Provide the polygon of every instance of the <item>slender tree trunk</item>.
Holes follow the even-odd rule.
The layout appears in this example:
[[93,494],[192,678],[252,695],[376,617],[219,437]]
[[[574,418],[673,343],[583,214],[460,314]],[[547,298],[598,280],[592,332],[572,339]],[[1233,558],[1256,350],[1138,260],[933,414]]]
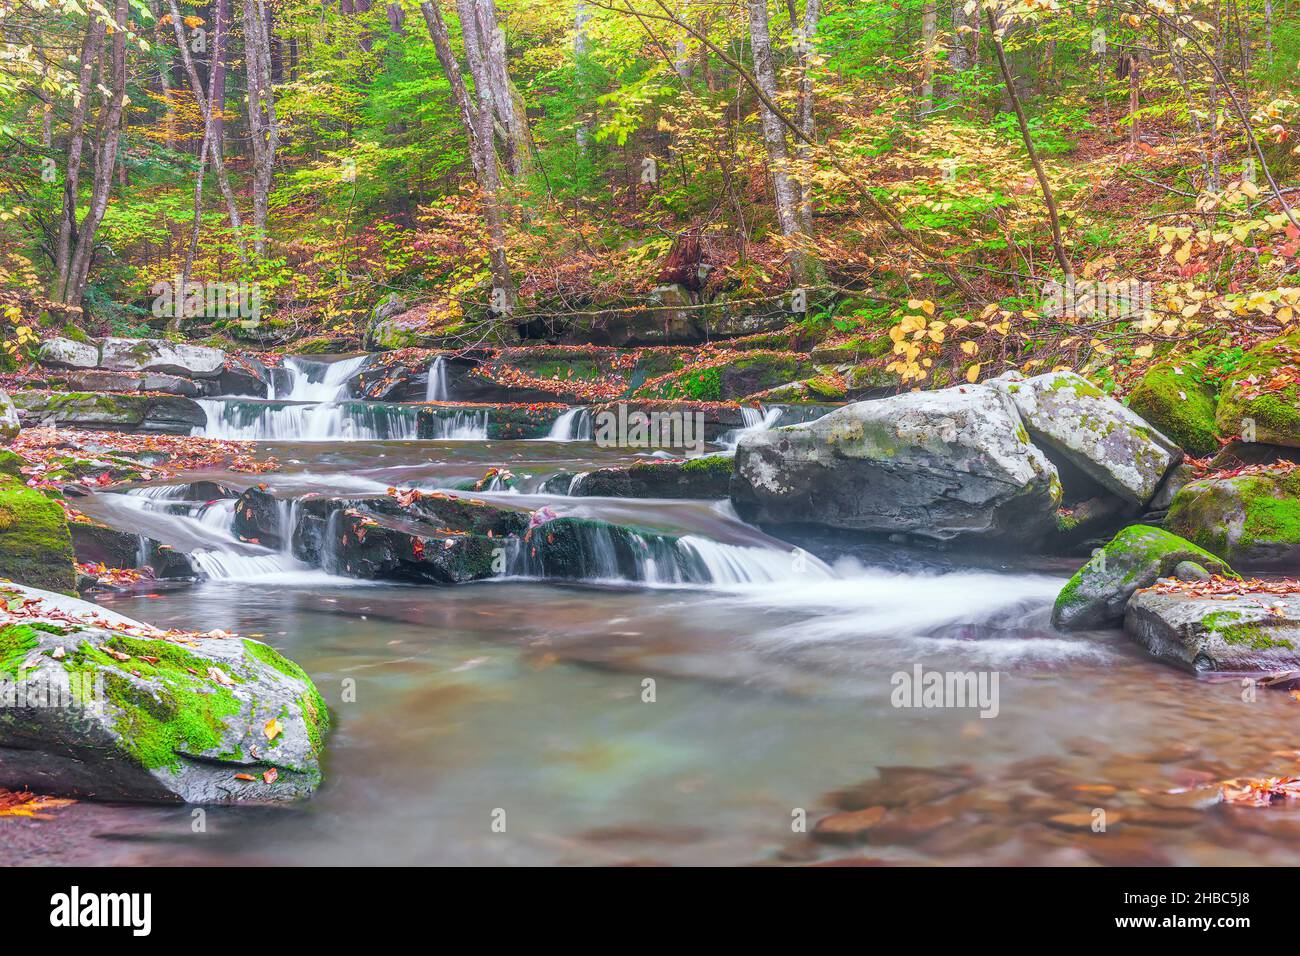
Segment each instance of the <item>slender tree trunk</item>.
[[266,254],[269,198],[273,179],[275,158],[278,145],[278,131],[272,85],[270,15],[265,0],[244,0],[245,55],[247,79],[247,99],[253,166],[253,206],[254,252],[260,256]]
[[68,302],[68,286],[72,247],[77,237],[77,212],[81,164],[84,146],[85,126],[93,84],[96,63],[99,57],[105,35],[105,22],[92,11],[88,15],[87,25],[82,44],[78,72],[78,89],[71,111],[64,182],[63,203],[55,249],[55,285],[51,296],[55,301]]
[[[799,199],[795,185],[789,175],[787,146],[783,127],[774,112],[764,103],[760,107],[763,136],[772,176],[777,217],[782,234],[787,240],[797,243],[800,232]],[[768,102],[776,99],[776,77],[771,45],[767,0],[748,0],[750,41],[754,63],[754,78]],[[806,257],[802,249],[792,245],[790,249],[791,277],[795,284],[800,285],[806,282]]]
[[573,48],[575,63],[575,76],[576,96],[575,111],[577,115],[575,136],[577,145],[580,151],[585,153],[591,143],[591,131],[589,118],[586,114],[586,98],[588,94],[586,78],[588,46],[587,26],[591,18],[591,11],[584,0],[578,0],[575,6],[575,11]]
[[101,109],[98,150],[93,167],[92,189],[87,211],[77,232],[76,242],[69,262],[65,301],[73,305],[80,305],[83,298],[93,257],[95,237],[107,208],[122,130],[126,91],[125,39],[128,16],[128,0],[117,0],[114,13],[114,27],[108,65],[110,74],[105,78],[108,96]]
[[922,9],[922,56],[921,109],[924,114],[933,109],[934,101],[934,72],[933,57],[937,34],[937,4],[932,0],[927,0]]
[[[805,12],[799,42],[799,82],[796,121],[804,139],[796,138],[794,146],[796,159],[806,167],[812,160],[812,148],[809,144],[815,134],[814,115],[814,87],[811,69],[811,59],[814,49],[812,44],[820,19],[820,0],[806,0]],[[812,232],[813,207],[811,200],[811,186],[805,173],[805,182],[800,184],[799,218],[801,229],[809,236]]]
[[1022,133],[1022,137],[1040,186],[1048,213],[1055,254],[1067,282],[1073,279],[1073,269],[1064,247],[1058,212],[1050,184],[1033,143],[1028,124],[1016,90],[1014,78],[1008,65],[1000,36],[992,12],[986,9],[991,38],[1007,92],[1016,115]]
[[[460,72],[459,64],[451,48],[448,32],[436,0],[423,0],[421,9],[438,58],[458,106],[469,143],[471,159],[480,191],[489,246],[489,267],[493,288],[491,306],[496,314],[509,314],[517,304],[517,292],[508,265],[505,244],[505,224],[500,195],[501,182],[494,144],[491,101],[478,97],[472,101]],[[477,49],[477,36],[466,35],[467,59],[472,48]],[[476,30],[476,19],[462,20],[462,30]]]

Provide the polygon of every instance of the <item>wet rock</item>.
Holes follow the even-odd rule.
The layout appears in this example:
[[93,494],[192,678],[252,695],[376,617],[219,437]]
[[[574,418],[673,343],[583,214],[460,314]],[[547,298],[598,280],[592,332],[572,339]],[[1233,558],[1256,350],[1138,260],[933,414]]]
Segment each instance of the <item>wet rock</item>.
[[525,531],[518,553],[518,561],[512,563],[511,573],[532,577],[556,578],[576,580],[646,580],[648,568],[653,568],[657,580],[673,582],[705,579],[700,568],[693,565],[689,553],[678,547],[674,537],[588,519],[563,516]]
[[325,704],[306,673],[267,645],[234,637],[199,636],[170,641],[163,633],[92,604],[32,589],[13,589],[35,602],[22,619],[0,612],[0,676],[15,690],[20,681],[27,695],[44,693],[68,706],[7,706],[0,709],[0,786],[27,786],[44,793],[99,799],[189,803],[280,802],[308,796],[321,781],[319,758],[329,719]]
[[18,435],[21,429],[21,425],[18,412],[8,393],[0,391],[0,442],[8,443],[13,441]]
[[1056,372],[1021,380],[995,380],[994,385],[1010,396],[1034,441],[1063,457],[1111,492],[1141,506],[1151,500],[1168,471],[1182,460],[1182,453],[1175,443],[1128,409],[1074,372]]
[[[725,364],[702,368],[688,368],[654,380],[638,389],[634,394],[639,398],[678,400],[722,401],[739,399],[802,380],[816,380],[823,372],[803,353],[755,351],[742,353],[729,359]],[[820,384],[825,388],[834,391],[836,398],[843,398],[842,388],[833,388],[828,378]],[[803,399],[791,397],[785,401],[795,401]]]
[[99,365],[99,345],[89,342],[77,342],[66,338],[56,337],[45,340],[39,347],[37,359],[41,365],[52,368],[92,369]]
[[255,487],[242,492],[235,505],[231,531],[240,540],[276,550],[280,550],[287,542],[292,533],[292,527],[286,527],[287,508],[270,494],[260,488]]
[[1125,631],[1157,657],[1199,673],[1219,671],[1234,672],[1271,672],[1300,666],[1300,595],[1254,594],[1228,601],[1186,594],[1139,591],[1130,600],[1125,619]]
[[733,464],[731,456],[708,455],[681,462],[661,461],[638,462],[630,466],[598,469],[581,475],[566,492],[571,495],[640,498],[694,498],[699,499],[724,498],[728,496]]
[[1235,477],[1209,478],[1189,483],[1173,498],[1165,524],[1170,530],[1224,557],[1242,569],[1294,569],[1300,559],[1300,469],[1280,467]]
[[857,811],[838,813],[825,817],[818,821],[812,831],[813,838],[824,842],[851,843],[866,839],[868,832],[882,820],[888,811],[882,806],[876,806]]
[[838,792],[834,796],[835,806],[844,811],[856,811],[879,805],[888,808],[915,806],[939,800],[962,792],[974,786],[978,781],[964,768],[884,767],[877,768],[878,778]]
[[24,427],[47,425],[93,429],[157,432],[189,435],[192,429],[206,424],[206,415],[197,403],[185,397],[111,393],[34,391],[13,392],[12,398]]
[[65,385],[69,390],[83,392],[160,392],[188,397],[202,397],[206,390],[193,380],[177,376],[154,373],[144,374],[91,369],[70,371],[45,382],[47,386],[55,383]]
[[948,827],[958,818],[952,810],[943,806],[920,806],[891,810],[870,829],[870,840],[875,844],[882,845],[915,843],[930,837],[938,831]]
[[1188,463],[1180,463],[1171,470],[1148,505],[1150,512],[1154,514],[1160,514],[1167,511],[1178,492],[1189,483],[1196,479],[1196,472]]
[[738,443],[731,497],[740,515],[751,522],[804,523],[883,534],[904,533],[940,540],[976,537],[1024,541],[1039,541],[1053,528],[1061,491],[1055,467],[1032,443],[1010,399],[993,387],[974,385],[898,396],[845,406],[809,423],[744,434]]
[[1192,561],[1180,561],[1174,569],[1174,577],[1178,580],[1184,582],[1200,582],[1210,580],[1212,575],[1203,565]]
[[262,398],[270,397],[273,371],[256,358],[248,355],[228,355],[217,381],[216,394],[250,396]]
[[[698,431],[703,430],[703,441],[715,442],[728,433],[744,428],[747,420],[740,404],[732,402],[669,400],[634,400],[604,403],[591,406],[590,410],[598,429],[603,421],[615,439],[630,432],[626,424],[636,421],[640,415],[652,422],[669,423],[670,428],[680,421],[681,437],[685,437],[688,415],[692,440],[699,438]],[[676,444],[659,442],[650,447],[681,447],[682,442],[674,440]],[[609,441],[597,430],[596,441]],[[629,445],[628,447],[648,447]]]
[[1117,626],[1123,621],[1126,606],[1133,593],[1172,573],[1182,564],[1193,563],[1217,574],[1230,575],[1234,573],[1225,562],[1194,544],[1164,530],[1145,525],[1132,525],[1119,533],[1075,574],[1058,595],[1052,614],[1053,626],[1067,631]]

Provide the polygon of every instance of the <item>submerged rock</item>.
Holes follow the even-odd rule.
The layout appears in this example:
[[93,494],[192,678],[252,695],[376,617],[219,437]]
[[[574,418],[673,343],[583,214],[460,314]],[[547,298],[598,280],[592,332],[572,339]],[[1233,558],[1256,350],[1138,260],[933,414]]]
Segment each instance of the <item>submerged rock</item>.
[[[321,780],[319,758],[330,721],[323,699],[302,669],[267,645],[233,636],[194,635],[171,636],[92,604],[36,590],[0,585],[0,693],[13,696],[0,711],[0,787],[27,787],[45,793],[97,799],[192,803],[279,802],[309,796]],[[22,618],[7,612],[22,602]]]
[[1010,397],[1034,440],[1060,455],[1112,493],[1143,506],[1154,496],[1168,470],[1182,460],[1182,453],[1175,443],[1082,377],[1072,372],[1056,372],[1025,379],[1001,379],[992,383]]
[[1198,672],[1278,671],[1300,666],[1300,595],[1248,594],[1231,601],[1176,592],[1138,591],[1129,602],[1124,629],[1155,656]]
[[903,395],[845,406],[809,423],[743,434],[737,447],[732,499],[743,519],[771,523],[805,523],[876,533],[904,533],[941,540],[978,536],[1034,542],[1052,530],[1062,491],[1055,467],[1031,441],[1010,399],[994,387],[976,385]]
[[683,461],[644,461],[625,467],[602,468],[580,475],[566,490],[572,496],[591,496],[645,498],[723,498],[728,497],[734,459],[723,455],[707,455]]
[[1165,524],[1170,530],[1206,548],[1223,555],[1235,565],[1245,568],[1272,569],[1294,569],[1300,561],[1300,468],[1280,467],[1232,477],[1202,479],[1186,484],[1173,498]]
[[1123,621],[1128,601],[1138,589],[1148,587],[1188,562],[1214,574],[1233,575],[1232,569],[1222,560],[1192,543],[1161,529],[1145,525],[1133,525],[1120,532],[1076,573],[1060,592],[1053,608],[1052,623],[1056,628],[1072,630],[1117,626]]
[[64,511],[57,502],[9,475],[0,474],[0,577],[28,586],[66,593],[74,592],[76,581],[72,547]]

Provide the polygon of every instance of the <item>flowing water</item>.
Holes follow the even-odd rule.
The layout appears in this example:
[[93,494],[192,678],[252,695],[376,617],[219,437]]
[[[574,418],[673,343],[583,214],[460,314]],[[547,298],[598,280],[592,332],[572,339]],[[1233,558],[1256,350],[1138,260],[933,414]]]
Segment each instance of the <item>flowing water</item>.
[[[744,864],[868,857],[888,863],[1199,864],[1300,863],[1300,814],[1205,805],[1202,789],[1228,777],[1297,772],[1296,702],[1279,692],[1244,701],[1239,683],[1201,681],[1150,660],[1119,633],[1060,634],[1048,626],[1049,608],[1069,569],[985,560],[978,565],[899,551],[872,565],[822,562],[738,520],[727,502],[573,498],[541,490],[548,478],[633,460],[632,453],[581,440],[576,413],[550,441],[396,440],[303,434],[257,446],[284,466],[270,475],[211,474],[234,490],[261,481],[285,500],[309,492],[379,493],[391,486],[445,489],[501,466],[517,476],[516,488],[474,495],[505,506],[592,517],[639,528],[648,542],[635,578],[610,573],[594,540],[591,579],[567,583],[532,580],[524,563],[503,579],[450,588],[379,584],[336,577],[230,535],[231,499],[191,500],[189,486],[151,487],[78,499],[86,514],[192,552],[205,578],[191,587],[101,597],[105,607],[162,626],[231,630],[269,642],[309,671],[331,708],[335,726],[325,757],[326,782],[312,800],[294,808],[209,808],[200,834],[190,809],[80,803],[61,812],[38,852],[63,863],[491,864],[606,863]],[[976,709],[894,707],[896,676],[926,670],[998,674],[996,717]],[[800,830],[839,804],[891,808],[866,845],[825,843]],[[295,399],[338,408],[340,372],[307,370],[316,382],[294,382]],[[662,533],[690,557],[691,575],[667,573]],[[244,427],[266,428],[279,412],[268,405]],[[0,860],[38,853],[20,839]],[[1104,834],[1089,826],[1100,808],[1110,821]]]

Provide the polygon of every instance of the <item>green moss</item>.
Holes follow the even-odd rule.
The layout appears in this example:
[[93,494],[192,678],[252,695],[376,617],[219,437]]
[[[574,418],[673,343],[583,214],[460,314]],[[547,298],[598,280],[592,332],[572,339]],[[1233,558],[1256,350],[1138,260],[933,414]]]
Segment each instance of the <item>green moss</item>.
[[1173,498],[1165,524],[1172,530],[1235,561],[1274,556],[1278,550],[1300,545],[1300,472],[1279,471],[1230,478],[1208,479],[1189,483]]
[[7,475],[0,474],[0,576],[28,586],[75,595],[76,574],[73,564],[73,549],[64,513],[58,503]]
[[1227,643],[1262,651],[1273,649],[1294,649],[1294,643],[1288,639],[1275,637],[1271,634],[1266,624],[1259,621],[1246,620],[1244,615],[1237,612],[1226,611],[1211,613],[1203,618],[1201,623],[1212,635],[1220,638]]
[[23,481],[21,468],[29,464],[24,458],[7,449],[0,449],[0,474],[8,475]]
[[1203,364],[1197,358],[1191,357],[1183,361],[1162,364],[1149,370],[1129,395],[1128,404],[1133,411],[1192,454],[1202,456],[1212,453],[1219,447],[1219,431],[1215,421],[1215,393],[1205,380]]
[[1105,397],[1105,392],[1085,380],[1080,379],[1073,376],[1060,375],[1049,383],[1048,387],[1055,391],[1069,389],[1077,395],[1082,397],[1101,398]]
[[0,630],[0,672],[16,676],[32,652],[39,645],[39,635],[33,627],[28,625],[9,625]]
[[1222,391],[1216,412],[1216,423],[1221,434],[1232,435],[1242,433],[1247,419],[1254,421],[1255,441],[1300,446],[1300,388],[1292,386],[1255,395],[1254,390],[1258,383],[1270,380],[1300,348],[1300,329],[1278,338],[1261,343],[1244,355]]
[[[299,665],[285,657],[269,645],[246,639],[242,642],[248,655],[275,670],[306,685],[306,689],[298,699],[313,755],[319,755],[323,746],[323,739],[329,728],[329,716],[326,704],[309,676]],[[491,545],[497,543],[485,538]]]

